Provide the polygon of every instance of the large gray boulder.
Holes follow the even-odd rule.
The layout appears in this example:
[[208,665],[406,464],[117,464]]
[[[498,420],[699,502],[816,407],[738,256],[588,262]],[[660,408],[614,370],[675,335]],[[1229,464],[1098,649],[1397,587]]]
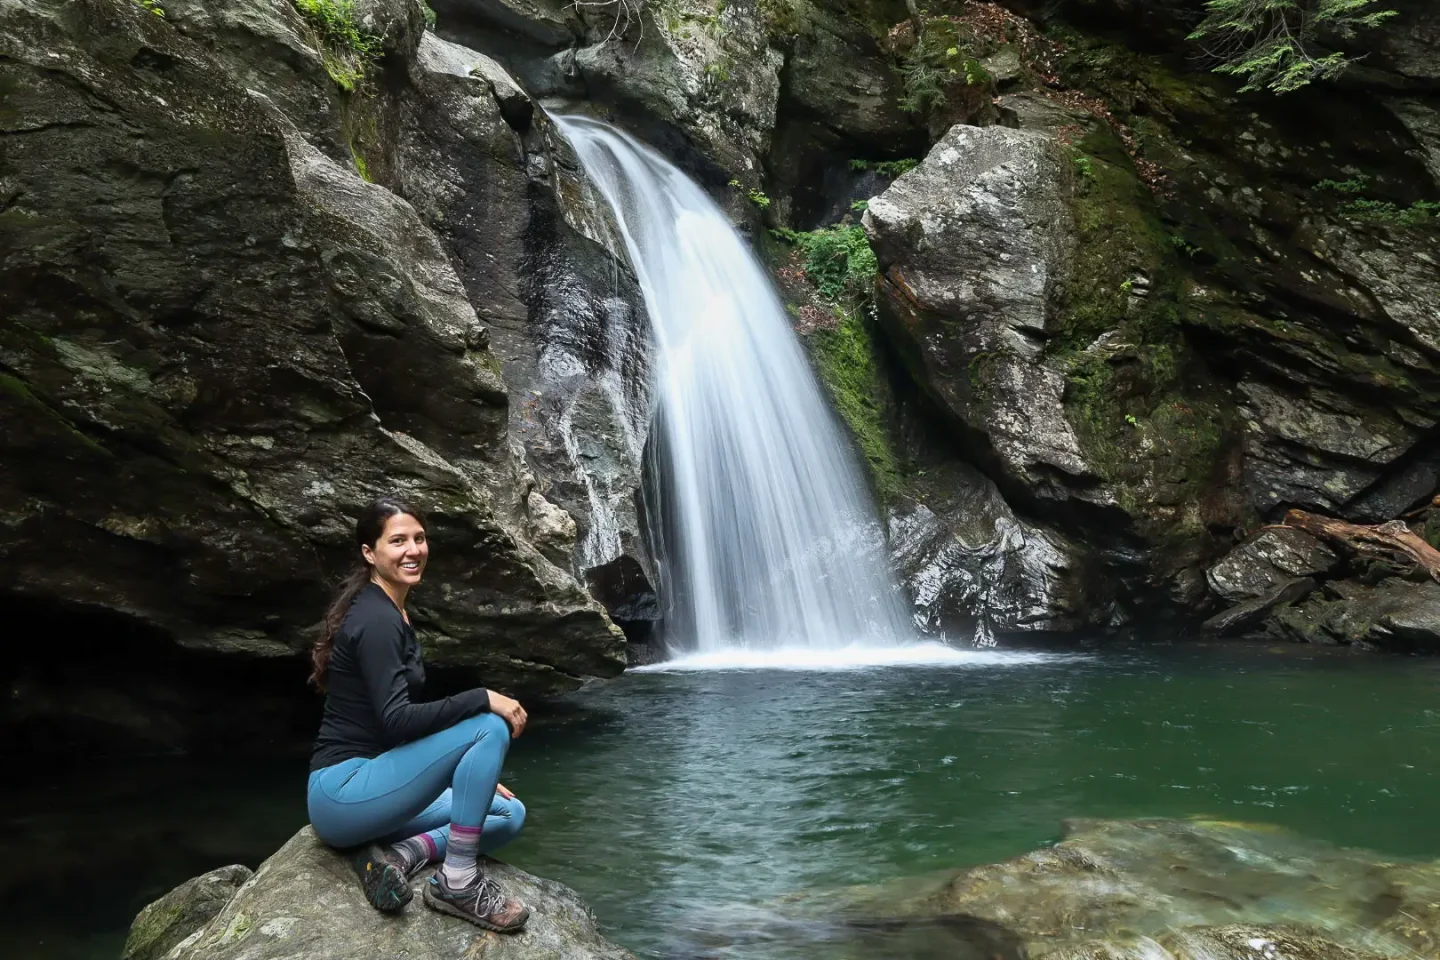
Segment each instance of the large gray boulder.
[[480,670],[491,683],[531,692],[559,692],[623,668],[624,640],[582,586],[532,542],[535,526],[509,506],[532,501],[508,429],[509,392],[446,251],[404,200],[360,177],[305,140],[272,99],[248,88],[216,59],[163,19],[125,0],[8,0],[0,6],[0,82],[4,89],[0,283],[3,453],[0,471],[0,572],[20,594],[59,604],[103,608],[186,647],[250,657],[288,656],[307,645],[333,579],[351,559],[349,514],[375,494],[400,491],[431,513],[434,554],[414,615],[432,662]]
[[[631,954],[603,939],[588,908],[572,890],[556,882],[536,877],[509,865],[487,860],[485,868],[510,896],[520,899],[533,911],[524,932],[512,935],[495,934],[431,910],[421,902],[420,888],[431,871],[412,882],[416,898],[397,915],[382,914],[369,906],[346,859],[320,843],[307,826],[260,866],[242,886],[229,888],[230,895],[218,911],[211,908],[218,885],[212,873],[188,882],[142,911],[131,931],[125,960],[353,960],[360,944],[373,956],[441,960],[483,955],[494,960],[634,960]],[[170,942],[178,933],[184,936],[162,953],[143,944]],[[168,922],[167,933],[157,940],[150,933]]]
[[1064,378],[1042,355],[1045,334],[1062,302],[1075,230],[1070,206],[1071,164],[1057,143],[1044,135],[1000,127],[981,128],[957,125],[933,148],[922,164],[871,201],[863,219],[881,266],[888,327],[921,382],[953,417],[988,436],[1005,479],[1051,498],[1114,499],[1102,490],[1063,409]]

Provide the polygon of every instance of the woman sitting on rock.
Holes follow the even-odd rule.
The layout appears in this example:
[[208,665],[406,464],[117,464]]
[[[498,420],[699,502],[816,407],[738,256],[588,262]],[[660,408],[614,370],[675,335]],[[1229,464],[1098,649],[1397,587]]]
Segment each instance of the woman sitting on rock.
[[504,896],[476,859],[514,838],[523,824],[524,806],[497,781],[511,738],[523,732],[527,714],[516,700],[479,688],[440,700],[418,701],[425,677],[419,644],[404,607],[408,592],[422,577],[429,553],[424,524],[416,510],[394,499],[381,499],[366,507],[355,525],[362,561],[346,580],[329,609],[314,652],[312,681],[326,694],[323,718],[313,753],[308,784],[308,814],[316,832],[326,843],[340,848],[362,847],[354,862],[369,903],[381,911],[397,911],[412,899],[408,880],[430,861],[444,860],[423,891],[426,905],[497,932],[520,931],[528,920],[529,908]]

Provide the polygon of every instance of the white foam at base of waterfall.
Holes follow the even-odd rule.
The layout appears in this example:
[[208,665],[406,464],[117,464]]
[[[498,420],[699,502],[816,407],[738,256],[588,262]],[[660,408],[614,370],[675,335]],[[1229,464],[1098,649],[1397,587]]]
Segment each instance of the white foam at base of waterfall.
[[885,647],[854,645],[835,649],[789,648],[761,651],[741,649],[688,655],[664,662],[631,668],[635,672],[661,673],[665,672],[765,670],[835,671],[890,667],[938,667],[957,668],[1022,666],[1063,661],[1088,659],[1087,655],[1020,651],[960,650],[935,641]]

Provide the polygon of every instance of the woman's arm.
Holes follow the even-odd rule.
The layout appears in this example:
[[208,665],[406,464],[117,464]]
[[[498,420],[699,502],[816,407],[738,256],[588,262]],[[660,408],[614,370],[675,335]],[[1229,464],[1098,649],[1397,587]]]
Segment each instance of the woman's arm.
[[449,727],[464,719],[489,710],[489,692],[483,688],[477,688],[436,701],[413,703],[410,699],[403,658],[404,640],[403,628],[398,619],[393,622],[373,621],[364,625],[356,639],[357,659],[370,701],[380,721],[382,742],[388,748],[416,740]]

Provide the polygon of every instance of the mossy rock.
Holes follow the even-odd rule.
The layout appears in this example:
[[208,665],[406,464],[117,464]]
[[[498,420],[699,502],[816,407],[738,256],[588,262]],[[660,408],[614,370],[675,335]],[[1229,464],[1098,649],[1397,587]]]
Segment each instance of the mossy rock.
[[210,922],[236,894],[240,888],[254,873],[242,864],[223,867],[187,881],[147,907],[138,915],[132,925],[121,955],[121,960],[159,960],[183,940]]

